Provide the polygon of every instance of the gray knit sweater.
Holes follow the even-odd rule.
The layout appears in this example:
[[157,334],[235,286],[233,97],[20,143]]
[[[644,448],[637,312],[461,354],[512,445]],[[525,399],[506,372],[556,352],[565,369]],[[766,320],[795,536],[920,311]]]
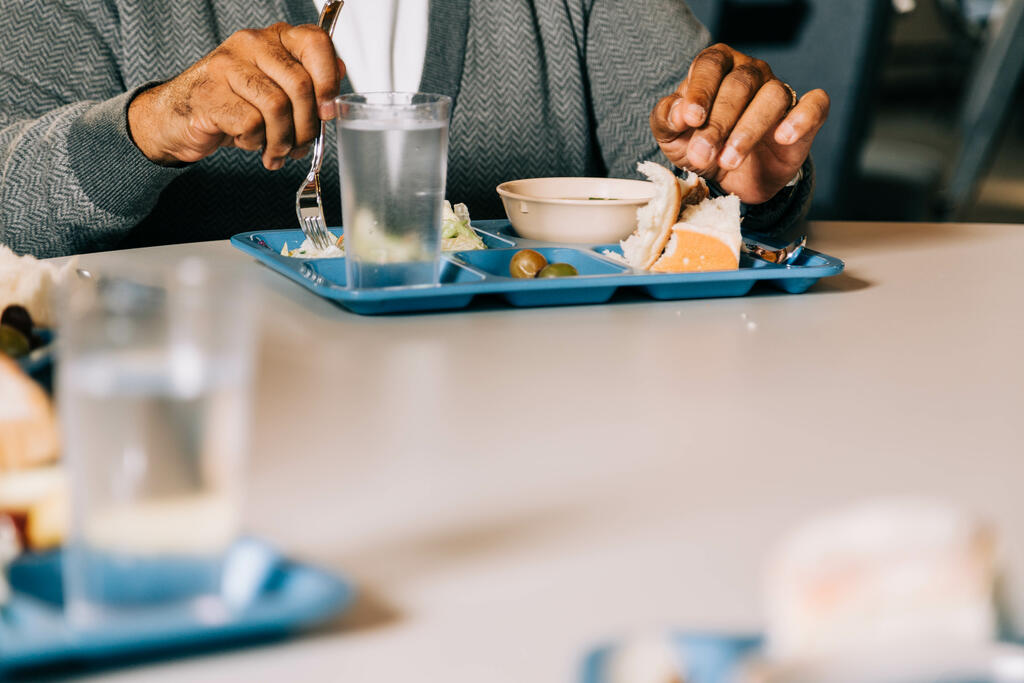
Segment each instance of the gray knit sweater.
[[[308,160],[290,161],[277,173],[264,170],[257,154],[226,148],[184,169],[151,164],[130,141],[125,112],[132,96],[146,85],[175,76],[239,29],[285,21],[295,24],[316,21],[312,0],[0,0],[0,238],[17,251],[43,257],[124,247],[225,238],[243,230],[294,226],[294,192],[308,168]],[[431,0],[426,60],[420,90],[453,96],[447,195],[468,205],[475,219],[501,216],[494,186],[516,177],[598,175],[636,177],[635,164],[643,158],[665,162],[648,129],[648,115],[656,100],[674,89],[709,36],[681,0]],[[748,214],[747,227],[782,228],[801,217],[810,190],[809,180],[789,198]],[[328,223],[338,225],[341,217],[336,162],[331,139],[323,176]]]

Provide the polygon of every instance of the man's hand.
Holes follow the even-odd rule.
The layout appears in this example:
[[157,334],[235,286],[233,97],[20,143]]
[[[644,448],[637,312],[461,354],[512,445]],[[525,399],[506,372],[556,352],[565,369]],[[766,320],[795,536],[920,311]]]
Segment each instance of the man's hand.
[[338,93],[344,66],[337,58],[330,37],[316,25],[295,26],[279,23],[262,30],[240,30],[176,78],[139,94],[128,107],[129,130],[136,145],[152,161],[165,164],[199,161],[223,146],[262,151],[262,164],[271,171],[282,167],[287,156],[301,158],[320,131],[320,120],[333,117],[330,102]]
[[795,176],[808,155],[814,138],[828,116],[830,101],[828,95],[821,89],[810,91],[794,105],[794,94],[789,86],[776,78],[766,63],[738,52],[723,43],[704,49],[693,61],[688,75],[675,92],[659,101],[650,117],[651,128],[664,154],[678,167],[694,171],[708,179],[716,181],[725,191],[736,194],[747,204],[758,204],[769,200]]

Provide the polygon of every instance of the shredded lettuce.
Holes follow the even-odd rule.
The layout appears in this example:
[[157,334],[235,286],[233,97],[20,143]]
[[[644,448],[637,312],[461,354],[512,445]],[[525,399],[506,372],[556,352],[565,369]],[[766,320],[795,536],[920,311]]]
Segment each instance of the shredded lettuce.
[[[486,245],[470,225],[470,216],[465,204],[457,204],[453,206],[446,199],[443,206],[442,225],[442,250],[448,252],[486,249]],[[312,258],[319,257],[341,257],[345,255],[343,239],[331,233],[332,243],[328,249],[322,252],[316,249],[308,238],[294,249],[290,249],[286,242],[281,251],[283,256]],[[380,251],[396,251],[404,258],[414,258],[404,252],[399,244],[391,243],[380,245]],[[366,218],[363,216],[357,216],[356,220]],[[373,231],[367,231],[367,235],[371,235]],[[392,253],[391,258],[396,258]]]
[[479,235],[471,228],[468,209],[465,204],[456,204],[453,208],[449,201],[445,200],[443,209],[442,228],[442,251],[463,251],[485,249],[486,247]]
[[342,257],[345,255],[343,243],[343,236],[340,237],[329,231],[328,232],[331,243],[326,250],[317,249],[307,237],[299,246],[294,249],[289,249],[287,241],[285,242],[280,253],[284,256],[289,257],[321,258],[334,257]]

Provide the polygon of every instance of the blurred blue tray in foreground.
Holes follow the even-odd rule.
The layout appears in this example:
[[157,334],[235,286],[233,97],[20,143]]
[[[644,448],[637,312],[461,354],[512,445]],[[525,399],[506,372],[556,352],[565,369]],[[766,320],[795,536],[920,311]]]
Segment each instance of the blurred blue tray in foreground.
[[1007,683],[1024,679],[1024,648],[1020,639],[1008,634],[988,643],[965,643],[937,642],[922,649],[900,645],[889,651],[875,651],[873,657],[861,657],[852,649],[852,658],[773,662],[763,656],[764,639],[761,635],[676,631],[603,643],[588,651],[582,661],[577,683],[741,683],[745,681],[783,681],[849,683],[853,681],[868,683]]
[[73,631],[64,619],[61,583],[61,552],[23,555],[10,569],[10,580],[14,593],[9,603],[0,610],[0,679],[7,673],[28,668],[81,664],[97,666],[115,665],[126,659],[182,654],[261,639],[281,637],[324,622],[348,608],[354,599],[354,589],[345,581],[322,570],[282,559],[267,544],[251,539],[243,539],[247,569],[236,583],[249,593],[244,608],[201,616],[182,605],[152,608],[143,618],[107,623],[87,631]]
[[[742,661],[761,647],[762,639],[755,635],[735,635],[712,633],[690,633],[680,632],[633,642],[609,643],[596,647],[586,655],[582,665],[581,683],[625,683],[625,677],[631,676],[637,683],[637,677],[653,680],[654,670],[661,671],[670,665],[674,670],[675,679],[689,683],[733,683]],[[624,656],[632,660],[626,663],[620,659]],[[627,653],[622,650],[627,646],[632,650]]]
[[[620,289],[635,290],[653,299],[666,300],[744,296],[759,282],[766,282],[787,293],[802,294],[822,278],[839,274],[845,266],[841,260],[806,248],[791,265],[777,265],[742,255],[738,270],[694,273],[662,274],[633,269],[609,257],[608,253],[622,255],[618,244],[595,244],[587,245],[540,242],[517,237],[507,220],[484,220],[471,224],[488,248],[484,250],[445,253],[442,257],[440,283],[434,286],[377,288],[358,290],[347,288],[345,259],[290,257],[280,254],[283,244],[298,245],[304,240],[300,230],[263,230],[237,234],[230,239],[233,245],[270,268],[320,295],[358,314],[373,314],[464,309],[478,295],[497,295],[513,306],[526,307],[606,303]],[[549,262],[567,262],[577,269],[579,276],[541,279],[514,279],[507,270],[513,254],[526,247],[541,252]],[[773,249],[783,245],[764,243]]]

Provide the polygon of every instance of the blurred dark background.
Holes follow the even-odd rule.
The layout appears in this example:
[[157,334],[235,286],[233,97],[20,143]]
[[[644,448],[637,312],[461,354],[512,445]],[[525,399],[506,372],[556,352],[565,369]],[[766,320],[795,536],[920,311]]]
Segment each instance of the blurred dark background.
[[813,152],[818,171],[818,185],[811,218],[823,219],[916,221],[949,220],[1024,223],[1024,13],[1024,0],[687,0],[717,39],[768,61],[778,75],[801,92],[823,86],[834,100],[829,122],[819,135]]

